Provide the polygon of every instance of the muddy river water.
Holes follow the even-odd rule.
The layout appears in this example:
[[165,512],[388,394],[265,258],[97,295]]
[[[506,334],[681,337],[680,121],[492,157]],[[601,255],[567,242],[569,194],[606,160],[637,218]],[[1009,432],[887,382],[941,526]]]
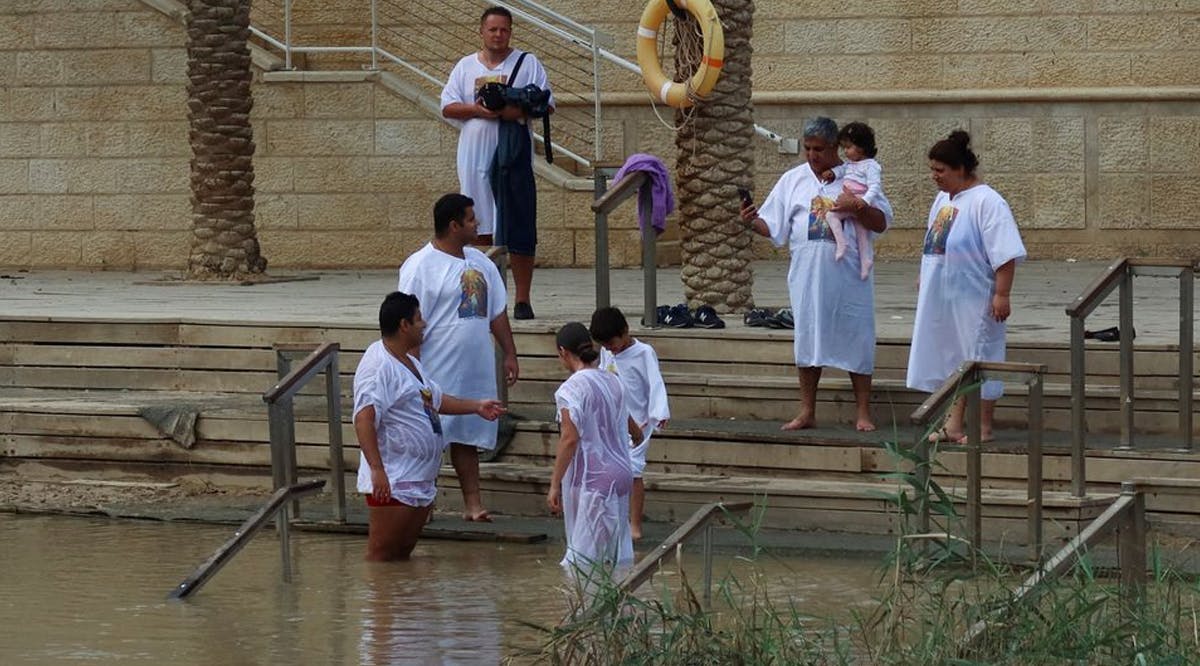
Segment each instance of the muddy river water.
[[[0,514],[0,664],[103,663],[192,664],[493,664],[536,645],[540,635],[523,622],[553,624],[566,609],[560,544],[521,545],[424,540],[409,563],[369,564],[362,560],[365,537],[293,532],[294,582],[281,581],[278,543],[272,531],[262,533],[190,600],[168,602],[166,594],[231,535],[232,527],[68,517]],[[761,558],[752,566],[736,553],[723,553],[716,561],[714,579],[732,571],[740,577],[756,566],[776,603],[793,600],[806,614],[845,619],[849,609],[870,605],[877,578],[875,559],[829,559],[813,557]],[[700,580],[699,553],[685,554],[691,580]],[[662,575],[640,593],[652,596],[669,575]]]

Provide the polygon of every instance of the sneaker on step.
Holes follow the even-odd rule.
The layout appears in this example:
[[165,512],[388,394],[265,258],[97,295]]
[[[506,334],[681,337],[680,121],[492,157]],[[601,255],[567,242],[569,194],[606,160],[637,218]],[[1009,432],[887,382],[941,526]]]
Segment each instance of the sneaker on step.
[[719,317],[714,308],[708,305],[702,305],[696,309],[693,313],[691,313],[696,326],[708,329],[721,329],[725,328],[725,322]]
[[694,328],[695,322],[685,304],[680,304],[671,308],[662,323],[663,325],[674,328]]
[[770,319],[774,313],[769,309],[763,308],[752,308],[744,314],[743,321],[747,327],[767,327]]
[[781,308],[776,314],[768,318],[767,324],[770,328],[781,329],[794,329],[794,320],[792,312],[790,308]]

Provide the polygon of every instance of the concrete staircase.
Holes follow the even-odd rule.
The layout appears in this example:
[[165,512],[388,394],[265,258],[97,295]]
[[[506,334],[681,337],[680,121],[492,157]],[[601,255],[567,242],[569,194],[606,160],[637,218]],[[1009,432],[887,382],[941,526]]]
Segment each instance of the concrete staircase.
[[[349,418],[351,377],[361,352],[377,335],[370,327],[132,320],[8,320],[0,325],[0,459],[9,468],[107,471],[153,478],[190,476],[264,484],[269,474],[268,427],[261,393],[276,382],[274,344],[340,342],[344,414]],[[850,388],[837,376],[822,382],[820,409],[825,428],[800,434],[778,432],[778,423],[793,410],[796,390],[788,332],[731,329],[724,331],[638,331],[659,353],[671,396],[674,420],[652,445],[647,477],[649,520],[675,521],[709,500],[767,498],[766,524],[775,527],[881,533],[893,531],[899,516],[877,495],[894,487],[878,476],[897,467],[881,443],[914,441],[906,416],[923,396],[904,389],[897,372],[908,352],[903,342],[881,341],[878,351],[881,375],[876,392],[880,432],[863,436],[844,424],[853,416]],[[1093,517],[1121,481],[1132,476],[1200,476],[1200,455],[1173,451],[1169,436],[1139,434],[1140,451],[1115,450],[1115,429],[1114,352],[1096,348],[1089,352],[1088,418],[1093,428],[1088,465],[1091,497],[1083,500],[1068,497],[1069,463],[1065,431],[1068,396],[1062,381],[1067,350],[1050,345],[1028,345],[1012,350],[1014,360],[1038,359],[1052,367],[1048,390],[1045,480],[1048,538],[1066,538]],[[557,434],[551,418],[551,391],[563,378],[554,361],[551,327],[543,323],[518,327],[523,377],[510,395],[510,408],[519,417],[515,435],[498,462],[483,465],[488,505],[507,514],[541,514]],[[999,437],[984,452],[986,530],[995,538],[1020,541],[1024,508],[1024,396],[1015,392],[1002,402]],[[318,386],[296,403],[299,466],[314,471],[328,469],[326,432]],[[1142,395],[1168,391],[1170,347],[1139,347]],[[943,447],[937,480],[948,489],[962,489],[966,459],[960,447]],[[1152,500],[1150,507],[1183,528],[1193,522],[1200,507],[1184,499]],[[1166,432],[1174,422],[1166,400],[1138,400],[1139,423]],[[451,510],[460,502],[455,479],[447,467],[443,475],[441,507]],[[343,423],[347,469],[356,469],[358,456],[349,422]]]

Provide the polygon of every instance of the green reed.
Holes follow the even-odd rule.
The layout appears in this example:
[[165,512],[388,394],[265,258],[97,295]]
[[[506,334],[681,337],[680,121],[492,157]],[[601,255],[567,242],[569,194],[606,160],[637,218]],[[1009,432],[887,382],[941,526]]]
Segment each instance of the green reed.
[[[1167,566],[1165,548],[1151,548],[1151,581],[1138,599],[1132,599],[1085,554],[1068,574],[1045,580],[1035,594],[1017,604],[1011,592],[1030,571],[992,559],[953,536],[960,527],[953,496],[933,480],[939,465],[934,444],[926,457],[913,447],[893,441],[883,444],[897,464],[884,478],[897,482],[894,490],[877,494],[893,509],[900,535],[881,562],[877,603],[867,611],[853,611],[848,618],[814,618],[788,600],[773,597],[756,569],[741,578],[729,574],[719,582],[710,607],[703,607],[681,564],[675,588],[660,585],[651,596],[625,594],[602,570],[577,573],[578,587],[567,591],[568,614],[557,626],[535,626],[543,640],[535,648],[518,650],[511,663],[655,665],[706,665],[877,664],[881,665],[984,664],[1035,666],[1044,664],[1145,665],[1200,664],[1200,579]],[[765,497],[750,523],[732,522],[754,542],[767,501]],[[988,630],[968,645],[963,636],[979,621],[988,621]],[[922,505],[930,507],[930,534],[918,534]],[[772,555],[756,545],[749,561]]]

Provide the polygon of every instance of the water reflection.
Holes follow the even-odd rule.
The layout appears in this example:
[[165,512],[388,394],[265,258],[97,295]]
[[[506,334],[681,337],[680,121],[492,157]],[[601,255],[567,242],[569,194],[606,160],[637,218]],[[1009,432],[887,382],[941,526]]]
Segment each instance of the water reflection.
[[[423,541],[407,563],[363,563],[364,537],[294,532],[294,583],[281,583],[278,545],[272,533],[262,533],[188,602],[168,602],[165,595],[230,535],[230,528],[183,524],[0,514],[0,664],[41,664],[53,662],[213,664],[492,664],[538,642],[539,634],[524,623],[553,625],[567,609],[564,570],[558,565],[562,544],[532,545]],[[872,561],[788,558],[764,560],[758,567],[772,595],[784,604],[790,596],[809,614],[845,616],[847,608],[868,602],[876,580]],[[677,587],[678,575],[668,571],[643,588],[642,596],[654,596]],[[731,568],[741,577],[749,575],[750,566],[729,556],[716,562],[715,579]],[[687,564],[694,584],[699,578],[700,556],[689,554]]]

